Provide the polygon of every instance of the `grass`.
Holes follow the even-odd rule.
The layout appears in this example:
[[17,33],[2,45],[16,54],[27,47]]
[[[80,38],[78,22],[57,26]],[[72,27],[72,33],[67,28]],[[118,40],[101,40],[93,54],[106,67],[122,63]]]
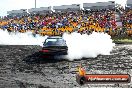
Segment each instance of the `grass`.
[[115,40],[113,41],[122,42],[132,42],[132,39],[117,39],[119,40]]
[[128,38],[112,38],[113,42],[118,43],[132,43],[132,38],[130,37]]

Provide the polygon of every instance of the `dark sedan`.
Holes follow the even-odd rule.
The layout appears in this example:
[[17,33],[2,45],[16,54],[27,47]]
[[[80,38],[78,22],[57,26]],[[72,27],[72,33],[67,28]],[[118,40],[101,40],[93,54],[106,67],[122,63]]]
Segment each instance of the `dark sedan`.
[[47,55],[51,56],[52,54],[52,56],[63,55],[67,55],[68,48],[66,42],[62,37],[56,36],[51,36],[53,37],[49,37],[44,41],[42,50],[40,51],[43,55]]

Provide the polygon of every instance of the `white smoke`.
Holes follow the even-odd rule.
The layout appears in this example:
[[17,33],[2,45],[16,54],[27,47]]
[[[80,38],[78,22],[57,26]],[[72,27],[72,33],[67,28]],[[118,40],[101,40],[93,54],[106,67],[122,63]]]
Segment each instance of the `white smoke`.
[[107,34],[94,32],[90,35],[85,34],[81,35],[80,33],[64,34],[63,37],[65,39],[68,46],[68,56],[65,57],[68,58],[70,60],[76,59],[80,59],[84,57],[86,58],[91,57],[97,57],[97,55],[109,55],[111,51],[115,45],[112,41],[111,36],[110,36]]
[[1,30],[0,31],[0,45],[38,45],[42,46],[44,44],[42,42],[48,37],[46,36],[44,37],[37,35],[34,37],[31,32],[22,33],[16,32],[18,33],[13,33],[13,32],[9,34],[5,29],[5,31]]
[[[111,38],[108,34],[100,33],[93,32],[91,35],[84,34],[82,35],[79,33],[66,34],[66,32],[63,36],[64,40],[65,39],[68,46],[68,54],[65,58],[69,59],[70,60],[76,59],[80,59],[84,57],[88,58],[89,57],[97,57],[97,55],[109,55],[111,50],[112,50],[114,45],[116,44],[112,43],[112,39]],[[34,37],[31,32],[21,33],[12,33],[10,34],[6,31],[0,30],[0,45],[38,45],[42,46],[44,41],[48,36],[43,36],[45,37],[37,35]]]

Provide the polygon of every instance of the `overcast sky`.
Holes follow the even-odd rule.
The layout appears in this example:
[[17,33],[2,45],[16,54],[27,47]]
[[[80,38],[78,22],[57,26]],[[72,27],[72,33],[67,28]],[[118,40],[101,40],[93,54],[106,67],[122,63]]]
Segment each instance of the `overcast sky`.
[[[35,0],[0,0],[0,16],[4,16],[7,15],[7,11],[16,10],[23,9],[27,9],[34,8],[35,6]],[[36,0],[37,2],[37,8],[41,7],[54,6],[64,5],[77,4],[81,4],[82,6],[82,3],[90,3],[99,2],[114,1],[112,0]],[[125,6],[127,0],[115,0],[116,3],[121,4],[124,6]]]

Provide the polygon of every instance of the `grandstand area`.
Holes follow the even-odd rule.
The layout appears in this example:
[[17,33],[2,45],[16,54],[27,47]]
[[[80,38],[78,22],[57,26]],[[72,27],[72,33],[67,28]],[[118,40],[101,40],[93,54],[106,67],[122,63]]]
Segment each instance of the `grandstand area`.
[[62,35],[64,32],[71,33],[76,31],[82,34],[90,34],[94,31],[99,32],[103,32],[107,33],[112,36],[119,36],[128,37],[132,36],[132,5],[130,0],[127,1],[127,5],[124,9],[122,6],[115,5],[117,4],[113,1],[106,2],[88,3],[83,3],[83,8],[80,7],[80,4],[65,5],[59,6],[34,8],[29,9],[25,9],[8,11],[7,13],[8,15],[4,17],[1,17],[0,22],[0,28],[4,30],[6,29],[10,32],[15,32],[17,31],[22,32],[31,31],[35,34],[46,35]]

